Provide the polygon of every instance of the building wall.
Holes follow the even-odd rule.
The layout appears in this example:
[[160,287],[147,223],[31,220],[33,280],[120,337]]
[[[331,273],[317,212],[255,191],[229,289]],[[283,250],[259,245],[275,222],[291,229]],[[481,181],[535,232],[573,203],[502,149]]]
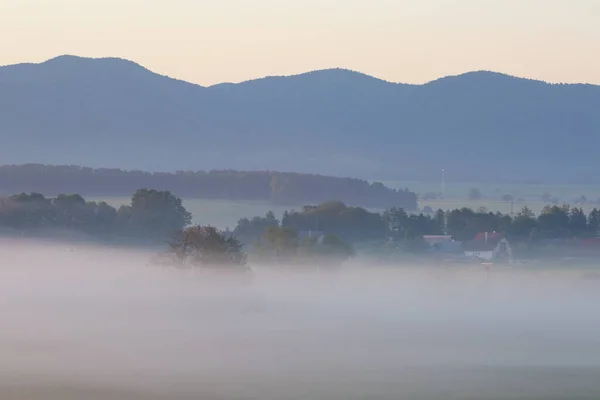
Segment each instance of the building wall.
[[488,261],[492,260],[494,253],[493,251],[465,251],[465,256],[468,257],[474,257],[482,259]]
[[[503,258],[507,257],[509,260],[513,258],[512,249],[509,242],[505,239],[502,239],[494,251],[494,255],[493,253],[494,258]],[[505,255],[502,254],[502,250],[504,250],[505,254]]]

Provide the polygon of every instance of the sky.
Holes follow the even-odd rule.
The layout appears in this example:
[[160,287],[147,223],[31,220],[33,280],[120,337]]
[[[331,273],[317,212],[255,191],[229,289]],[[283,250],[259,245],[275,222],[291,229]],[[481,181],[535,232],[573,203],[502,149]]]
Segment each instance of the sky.
[[156,72],[203,85],[225,82],[236,82],[272,75],[287,75],[334,67],[348,68],[394,82],[422,83],[444,76],[476,70],[489,70],[554,82],[582,82],[600,84],[600,0],[202,0],[0,0],[0,65],[28,62],[41,62],[59,55],[68,54],[89,57],[120,57],[134,61]]

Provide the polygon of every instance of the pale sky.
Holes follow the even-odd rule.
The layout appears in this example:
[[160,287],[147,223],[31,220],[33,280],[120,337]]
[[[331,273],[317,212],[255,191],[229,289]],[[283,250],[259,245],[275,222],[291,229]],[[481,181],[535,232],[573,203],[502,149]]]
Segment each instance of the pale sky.
[[0,65],[24,62],[38,62],[64,54],[94,57],[114,56],[129,59],[159,73],[205,85],[227,81],[235,82],[271,75],[287,75],[318,69],[337,67],[352,69],[395,82],[422,83],[442,76],[484,69],[555,82],[586,82],[600,84],[600,0],[211,0],[0,0]]

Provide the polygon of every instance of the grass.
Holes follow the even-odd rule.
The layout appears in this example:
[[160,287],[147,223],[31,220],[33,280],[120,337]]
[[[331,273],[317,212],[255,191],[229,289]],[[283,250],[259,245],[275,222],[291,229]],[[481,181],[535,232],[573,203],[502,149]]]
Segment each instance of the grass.
[[[564,202],[571,203],[580,196],[586,196],[589,201],[597,201],[600,197],[600,186],[596,185],[546,185],[524,184],[502,184],[475,182],[446,182],[444,191],[446,198],[453,199],[467,199],[471,189],[476,188],[480,191],[484,198],[488,200],[500,201],[503,195],[512,195],[515,200],[519,198],[529,201],[541,201],[541,195],[548,194]],[[435,182],[385,181],[384,184],[393,188],[406,188],[421,195],[429,192],[436,193],[441,192],[441,182]]]
[[[212,225],[220,229],[230,228],[231,229],[235,228],[239,219],[246,217],[251,218],[255,216],[263,216],[269,211],[273,211],[278,218],[281,218],[284,211],[294,209],[299,210],[301,206],[292,207],[275,205],[269,202],[255,201],[236,201],[205,199],[183,199],[184,207],[193,214],[193,224],[207,224]],[[110,205],[117,208],[121,206],[130,204],[130,198],[126,197],[110,197],[106,198],[96,197],[89,200],[98,201],[105,201]]]
[[[449,210],[466,207],[476,210],[483,208],[491,212],[518,213],[525,205],[537,215],[547,203],[541,200],[542,194],[548,194],[558,199],[560,203],[564,202],[573,204],[576,199],[583,195],[590,201],[581,207],[587,212],[596,207],[600,208],[600,204],[596,204],[596,200],[600,198],[600,186],[588,185],[537,185],[515,184],[471,183],[460,183],[446,182],[445,189],[445,200],[419,200],[419,210],[428,206],[434,210],[440,209]],[[221,229],[229,228],[233,229],[237,224],[238,220],[245,217],[263,216],[271,209],[279,219],[285,210],[300,209],[303,205],[293,206],[285,206],[275,205],[266,201],[236,201],[205,199],[184,199],[184,205],[193,215],[193,222],[213,225]],[[421,196],[428,192],[437,193],[441,191],[440,183],[388,181],[383,183],[394,188],[407,188]],[[93,198],[92,200],[105,201],[109,204],[116,207],[130,203],[130,198],[122,197]],[[468,195],[472,188],[477,188],[484,197],[480,200],[469,200]],[[507,194],[513,196],[514,202],[503,201],[502,196]]]
[[[472,182],[446,182],[444,190],[445,194],[445,200],[419,200],[419,209],[428,206],[435,210],[440,208],[446,210],[467,207],[475,210],[482,208],[495,212],[508,213],[512,212],[516,213],[526,206],[537,214],[549,203],[541,199],[545,193],[558,200],[558,204],[566,203],[574,204],[576,200],[582,196],[586,197],[589,201],[581,207],[587,212],[596,207],[600,208],[600,185],[552,185],[518,184],[503,184]],[[416,182],[388,181],[383,183],[392,188],[407,188],[416,193],[421,197],[427,193],[441,193],[441,182]],[[482,200],[468,200],[471,189],[478,189],[482,195]],[[514,200],[513,204],[509,201],[502,200],[504,195],[511,195]]]

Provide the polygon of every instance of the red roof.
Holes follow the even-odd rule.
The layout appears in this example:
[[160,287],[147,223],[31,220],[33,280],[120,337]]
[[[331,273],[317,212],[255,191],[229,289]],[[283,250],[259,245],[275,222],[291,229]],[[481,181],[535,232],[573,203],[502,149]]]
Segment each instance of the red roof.
[[463,243],[463,249],[466,251],[492,251],[498,246],[499,242],[503,239],[504,235],[500,233],[492,232],[487,232],[487,241],[486,238],[486,232],[482,232],[477,234],[473,240],[467,241]]
[[[487,232],[487,240],[498,240],[502,238],[504,236],[500,233],[496,232]],[[473,240],[476,241],[485,241],[486,239],[485,234],[486,236],[486,232],[481,232],[477,234]]]

